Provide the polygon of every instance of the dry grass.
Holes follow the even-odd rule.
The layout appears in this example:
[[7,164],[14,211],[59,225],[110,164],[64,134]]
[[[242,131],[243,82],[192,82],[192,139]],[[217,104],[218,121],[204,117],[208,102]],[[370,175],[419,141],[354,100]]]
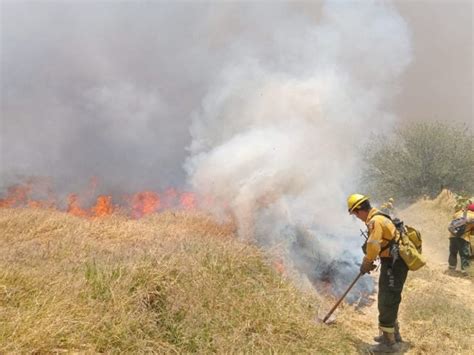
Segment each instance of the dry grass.
[[232,226],[217,224],[206,216],[182,213],[167,213],[153,216],[137,221],[118,216],[89,221],[54,211],[30,209],[0,209],[0,352],[57,352],[62,351],[109,352],[207,353],[216,352],[347,353],[356,351],[355,341],[339,326],[329,327],[315,324],[316,299],[297,290],[271,269],[258,249],[234,240]]
[[401,321],[404,326],[404,330],[413,346],[412,352],[418,354],[472,354],[474,350],[472,337],[474,313],[474,302],[472,283],[465,279],[445,275],[437,268],[426,268],[412,274],[406,286],[404,303],[401,314]]
[[474,352],[474,344],[472,336],[474,313],[474,289],[471,278],[462,277],[458,274],[446,273],[449,250],[449,234],[447,227],[452,218],[456,201],[453,195],[445,189],[438,197],[432,200],[421,200],[400,213],[405,222],[418,227],[423,235],[424,252],[428,257],[428,264],[426,268],[410,274],[405,295],[405,305],[402,309],[403,320],[407,325],[408,331],[413,334],[413,341],[416,345],[414,353],[431,353],[442,354],[463,353],[468,354]]
[[[32,209],[0,209],[0,352],[69,352],[242,353],[365,353],[376,331],[377,305],[357,310],[345,304],[339,308],[337,324],[329,327],[313,322],[320,303],[313,295],[304,294],[276,273],[259,250],[235,239],[232,225],[219,225],[206,216],[188,213],[165,213],[135,221],[119,215],[97,220],[85,220],[58,212]],[[404,352],[411,354],[473,354],[472,330],[474,315],[474,292],[472,280],[445,274],[448,244],[446,226],[452,214],[452,199],[448,192],[433,200],[423,200],[398,213],[406,222],[419,228],[424,236],[424,252],[429,256],[429,264],[423,269],[409,274],[400,311],[402,334],[407,342]],[[321,308],[326,311],[332,303],[329,299]]]

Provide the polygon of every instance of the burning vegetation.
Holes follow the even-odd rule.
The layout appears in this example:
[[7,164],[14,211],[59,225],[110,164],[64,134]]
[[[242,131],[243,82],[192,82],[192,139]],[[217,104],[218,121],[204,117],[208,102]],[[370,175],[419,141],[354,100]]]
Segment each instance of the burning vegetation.
[[97,193],[99,182],[98,178],[92,178],[86,190],[81,193],[69,193],[63,199],[55,192],[50,179],[31,178],[22,183],[16,184],[7,188],[5,194],[0,200],[0,208],[12,208],[27,207],[59,210],[78,217],[95,218],[109,216],[115,213],[124,214],[134,219],[138,219],[150,214],[170,209],[192,210],[196,208],[197,201],[194,193],[185,191],[179,191],[171,187],[161,192],[151,191],[142,191],[131,194],[123,194],[118,197]]
[[[133,220],[170,211],[182,211],[194,213],[204,213],[202,208],[210,205],[211,199],[200,198],[199,202],[195,193],[169,188],[161,192],[146,190],[131,194],[121,194],[119,197],[97,193],[100,189],[100,182],[97,177],[93,177],[81,193],[58,194],[55,190],[51,179],[43,178],[30,178],[23,182],[7,188],[5,196],[0,199],[0,208],[26,208],[65,212],[70,215],[94,221],[98,221],[105,217],[120,216]],[[307,281],[319,294],[330,298],[339,296],[350,281],[351,277],[357,272],[354,268],[358,261],[354,255],[347,253],[340,259],[325,255],[323,242],[309,230],[288,224],[281,233],[283,237],[288,242],[280,250],[278,254],[272,253],[264,243],[256,237],[245,241],[255,244],[268,252],[268,257],[272,260],[271,264],[276,271],[283,276],[292,279],[304,289]],[[358,284],[347,298],[348,303],[364,306],[370,303],[369,296],[374,293],[373,280],[365,279]],[[234,238],[239,239],[235,218],[230,214],[224,224],[232,226]],[[59,196],[66,196],[62,200]],[[302,285],[301,278],[305,279]]]

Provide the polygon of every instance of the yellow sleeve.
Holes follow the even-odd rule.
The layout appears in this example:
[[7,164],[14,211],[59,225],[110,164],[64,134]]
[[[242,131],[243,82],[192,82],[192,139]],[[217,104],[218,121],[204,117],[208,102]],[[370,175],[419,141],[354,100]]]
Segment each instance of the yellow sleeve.
[[380,253],[383,233],[382,224],[376,220],[372,220],[368,226],[369,232],[369,236],[367,242],[367,250],[366,259],[370,261],[374,261]]

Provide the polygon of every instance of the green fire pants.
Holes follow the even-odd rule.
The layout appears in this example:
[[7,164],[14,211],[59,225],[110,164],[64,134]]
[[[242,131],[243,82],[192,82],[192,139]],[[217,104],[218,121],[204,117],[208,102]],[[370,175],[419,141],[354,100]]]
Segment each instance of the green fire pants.
[[449,257],[448,262],[450,268],[455,269],[457,265],[457,255],[459,252],[461,263],[461,270],[465,270],[469,268],[470,264],[470,243],[463,239],[458,237],[453,237],[448,240],[450,241],[449,246]]
[[408,272],[408,268],[405,263],[401,258],[398,258],[392,266],[392,258],[381,258],[381,267],[379,279],[378,305],[379,317],[379,327],[386,332],[393,333],[396,320],[397,320],[399,307],[401,300],[401,296],[403,288]]

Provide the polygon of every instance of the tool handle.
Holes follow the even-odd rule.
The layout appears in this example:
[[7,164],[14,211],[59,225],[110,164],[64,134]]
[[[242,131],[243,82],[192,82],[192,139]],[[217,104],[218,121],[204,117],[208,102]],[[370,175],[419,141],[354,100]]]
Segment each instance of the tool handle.
[[327,321],[332,314],[342,301],[361,276],[364,274],[360,272],[347,289],[337,302],[332,308],[326,316],[324,317],[323,322],[324,323]]

